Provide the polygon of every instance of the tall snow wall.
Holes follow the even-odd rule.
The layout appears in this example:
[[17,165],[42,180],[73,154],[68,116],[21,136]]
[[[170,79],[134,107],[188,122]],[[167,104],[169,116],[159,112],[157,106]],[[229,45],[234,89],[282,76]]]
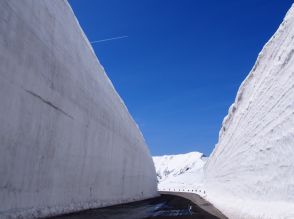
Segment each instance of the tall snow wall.
[[231,218],[267,218],[294,218],[294,55],[294,10],[293,5],[278,30],[265,46],[259,55],[254,67],[240,87],[235,102],[230,108],[227,117],[224,119],[217,144],[205,167],[205,182],[209,200]]
[[80,27],[67,1],[63,0],[0,0],[0,218],[34,218],[75,211],[89,208],[100,207],[157,196],[156,177],[153,162],[141,133],[118,94],[116,92],[95,55],[92,48]]

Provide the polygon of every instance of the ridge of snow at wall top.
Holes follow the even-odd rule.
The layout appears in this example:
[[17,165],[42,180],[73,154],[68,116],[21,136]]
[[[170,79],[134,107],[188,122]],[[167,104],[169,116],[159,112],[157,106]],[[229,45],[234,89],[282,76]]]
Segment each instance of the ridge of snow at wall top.
[[208,195],[207,199],[230,218],[263,218],[267,219],[286,218],[294,218],[294,99],[294,6],[292,6],[281,25],[261,51],[253,68],[240,87],[235,100],[223,122],[219,136],[219,140],[214,150],[204,168],[204,183]]

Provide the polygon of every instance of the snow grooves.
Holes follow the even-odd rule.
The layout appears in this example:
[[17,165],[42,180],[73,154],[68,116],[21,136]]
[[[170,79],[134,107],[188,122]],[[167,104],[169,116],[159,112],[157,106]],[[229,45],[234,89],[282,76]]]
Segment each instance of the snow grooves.
[[[204,169],[205,179],[204,183],[208,194],[208,199],[233,218],[294,218],[294,107],[294,10],[293,5],[286,17],[275,34],[265,46],[259,56],[252,70],[240,87],[234,104],[230,107],[228,115],[224,120],[219,136],[219,141]],[[222,200],[240,200],[226,205]],[[244,204],[250,206],[253,202],[255,207],[250,209],[244,208]]]

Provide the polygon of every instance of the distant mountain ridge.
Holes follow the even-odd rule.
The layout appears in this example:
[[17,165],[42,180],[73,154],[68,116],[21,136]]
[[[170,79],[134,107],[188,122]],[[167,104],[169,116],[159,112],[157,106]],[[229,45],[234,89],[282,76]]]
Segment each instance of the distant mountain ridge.
[[196,187],[202,185],[203,175],[203,167],[206,162],[207,158],[203,153],[197,152],[189,152],[191,153],[184,154],[174,155],[154,156],[153,159],[155,166],[157,177],[159,190],[161,188],[167,189],[170,188],[183,188],[188,187],[186,188]]

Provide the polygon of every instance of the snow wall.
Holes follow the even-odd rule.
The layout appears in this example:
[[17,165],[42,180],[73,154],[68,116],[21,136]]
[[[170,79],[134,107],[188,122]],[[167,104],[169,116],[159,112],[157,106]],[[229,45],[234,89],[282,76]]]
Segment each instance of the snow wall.
[[265,46],[259,55],[254,67],[240,87],[234,104],[230,107],[228,115],[224,120],[219,136],[219,140],[205,167],[205,182],[208,195],[207,198],[228,216],[235,219],[240,218],[294,218],[294,55],[294,7],[292,6],[278,30]]
[[0,218],[35,218],[96,207],[100,207],[149,198],[157,195],[156,174],[152,159],[141,133],[98,61],[73,12],[67,1],[61,0],[0,0],[0,145]]

